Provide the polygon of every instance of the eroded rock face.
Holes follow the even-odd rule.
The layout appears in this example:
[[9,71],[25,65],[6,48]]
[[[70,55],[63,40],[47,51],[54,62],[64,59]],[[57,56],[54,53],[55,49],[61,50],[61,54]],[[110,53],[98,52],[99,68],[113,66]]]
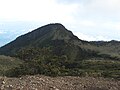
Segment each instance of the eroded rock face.
[[38,75],[34,75],[36,76],[25,76],[18,78],[14,78],[0,77],[0,90],[119,90],[120,86],[120,81],[112,79],[97,78],[89,77],[75,77],[71,76],[59,77],[50,77]]

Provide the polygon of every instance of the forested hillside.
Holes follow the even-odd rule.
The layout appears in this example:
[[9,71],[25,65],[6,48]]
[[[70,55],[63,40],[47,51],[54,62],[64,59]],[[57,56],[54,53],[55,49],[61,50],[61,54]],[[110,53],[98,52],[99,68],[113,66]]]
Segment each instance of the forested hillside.
[[[120,42],[116,41],[105,42],[101,41],[91,42],[81,40],[70,31],[65,28],[62,24],[56,23],[54,24],[50,24],[43,26],[17,38],[13,41],[0,48],[0,54],[2,55],[6,55],[18,58],[24,62],[19,64],[15,62],[17,61],[16,60],[12,63],[10,62],[11,67],[15,66],[13,65],[17,65],[17,67],[11,68],[7,67],[10,70],[5,70],[6,72],[6,76],[13,76],[30,75],[39,74],[53,76],[92,76],[99,77],[97,76],[104,77],[110,77],[119,79],[120,77],[120,54],[119,50],[120,46]],[[2,63],[1,61],[1,65],[3,65]],[[6,66],[8,66],[7,64],[6,62]]]

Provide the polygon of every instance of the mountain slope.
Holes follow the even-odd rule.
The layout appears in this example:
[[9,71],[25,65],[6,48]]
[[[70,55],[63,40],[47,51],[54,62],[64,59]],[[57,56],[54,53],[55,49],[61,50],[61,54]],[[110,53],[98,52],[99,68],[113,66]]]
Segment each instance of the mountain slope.
[[18,65],[23,63],[23,61],[16,58],[11,57],[2,55],[0,55],[0,76],[4,76],[6,74],[6,70],[7,71],[18,66]]
[[81,45],[82,48],[84,48],[99,52],[99,54],[104,55],[102,56],[107,55],[111,57],[115,60],[120,60],[120,42],[118,41],[112,40],[110,41],[93,41],[88,43],[90,44]]
[[81,56],[83,54],[84,50],[82,51],[82,50],[78,45],[82,44],[83,43],[82,40],[79,40],[78,37],[77,37],[70,31],[65,28],[62,24],[56,23],[54,24],[49,24],[41,27],[33,31],[19,37],[15,40],[11,42],[0,48],[0,54],[8,55],[11,56],[15,56],[17,52],[23,48],[32,47],[40,47],[38,48],[48,47],[52,48],[53,52],[58,55],[68,55],[68,58],[71,59],[76,59],[76,57]]
[[71,38],[74,39],[74,38],[77,39],[79,38],[75,37],[74,36],[70,31],[67,31],[67,30],[63,25],[59,24],[50,24],[45,26],[44,26],[37,29],[33,31],[19,37],[15,40],[4,46],[0,48],[0,52],[2,52],[6,53],[6,51],[11,52],[14,50],[12,49],[18,49],[22,47],[34,45],[32,46],[38,46],[45,42],[46,42],[50,43],[52,39],[53,40],[70,40]]
[[33,31],[21,36],[17,38],[13,41],[0,48],[0,54],[5,55],[11,56],[15,56],[20,50],[25,48],[34,47],[42,48],[44,47],[51,48],[51,49],[53,52],[52,53],[58,56],[65,55],[71,60],[75,60],[91,58],[100,58],[117,59],[117,61],[120,57],[120,43],[116,41],[104,42],[100,41],[96,42],[89,42],[81,40],[77,37],[70,31],[65,28],[62,24],[56,23],[54,24],[50,24],[46,25],[34,30]]
[[7,76],[12,76],[31,75],[40,74],[44,75],[55,76],[67,76],[65,75],[72,76],[70,75],[77,76],[91,76],[110,77],[119,79],[120,75],[120,56],[118,52],[119,52],[120,43],[116,41],[104,42],[99,42],[101,41],[95,42],[89,42],[81,40],[75,36],[72,32],[66,29],[62,24],[56,23],[54,24],[49,24],[41,27],[33,31],[19,37],[15,40],[8,44],[0,48],[0,54],[12,56],[17,57],[24,61],[25,62],[17,66],[19,67],[13,68],[7,72]]

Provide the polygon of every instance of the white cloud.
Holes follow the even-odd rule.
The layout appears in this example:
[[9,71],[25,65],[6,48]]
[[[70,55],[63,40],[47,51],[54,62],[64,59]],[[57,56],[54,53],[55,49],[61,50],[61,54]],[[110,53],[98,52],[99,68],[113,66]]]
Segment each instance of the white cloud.
[[95,15],[92,16],[96,15],[101,16],[99,15],[105,16],[103,15],[107,16],[106,15],[110,16],[114,15],[117,16],[117,14],[120,14],[120,10],[119,12],[120,8],[120,0],[90,0],[90,2],[89,3],[85,3],[83,4],[86,14],[87,12],[89,16],[90,13]]
[[[89,0],[89,2],[88,3],[84,2],[80,3],[79,5],[79,9],[78,11],[79,13],[75,15],[75,18],[76,22],[74,22],[74,25],[78,28],[75,28],[77,32],[78,32],[82,33],[81,37],[79,36],[81,39],[83,35],[85,38],[86,36],[85,40],[101,40],[104,39],[102,40],[118,39],[116,40],[120,39],[119,35],[120,33],[120,0]],[[86,33],[84,36],[83,33]],[[78,2],[79,1],[75,2],[78,3]]]
[[106,37],[101,35],[97,36],[92,36],[78,32],[73,33],[80,38],[80,39],[90,41],[101,41],[102,40],[106,41],[110,41],[110,39]]
[[0,34],[3,34],[7,32],[1,31],[0,30]]
[[87,27],[95,27],[96,25],[96,23],[92,21],[84,20],[85,21],[81,21],[80,20],[79,25]]
[[22,20],[27,21],[32,21],[49,22],[61,22],[59,21],[67,22],[72,21],[73,17],[72,16],[72,12],[73,14],[76,10],[77,6],[77,4],[69,4],[71,5],[59,4],[55,1],[57,0],[0,0],[0,17],[5,18],[3,19],[13,20],[24,21]]
[[111,39],[105,36],[104,36],[100,35],[102,36],[98,36],[94,37],[97,39],[94,41],[98,41],[99,39],[99,41],[103,40],[106,41],[110,41]]
[[107,22],[103,23],[103,26],[110,29],[113,29],[120,32],[120,22],[113,22],[115,23],[111,22]]
[[93,37],[79,32],[77,32],[73,33],[77,36],[78,36],[79,39],[91,41],[93,41],[97,39]]

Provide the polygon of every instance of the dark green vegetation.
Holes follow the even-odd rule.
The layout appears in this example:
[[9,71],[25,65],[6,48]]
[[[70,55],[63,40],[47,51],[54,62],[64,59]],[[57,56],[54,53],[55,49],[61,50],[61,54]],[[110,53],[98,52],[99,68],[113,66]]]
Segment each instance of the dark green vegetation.
[[23,61],[19,60],[20,59],[10,57],[8,56],[0,55],[0,75],[3,76],[7,74],[6,72],[9,70],[19,66],[20,63],[21,65]]
[[20,66],[10,70],[7,74],[9,76],[15,76],[28,75],[41,74],[51,76],[84,76],[102,77],[109,77],[119,79],[120,77],[120,63],[119,61],[107,60],[100,59],[98,60],[93,59],[89,60],[82,60],[76,61],[69,60],[67,56],[65,55],[58,56],[52,53],[53,51],[49,48],[43,48],[41,49],[29,47],[30,48],[27,48],[23,49],[19,52],[18,57],[26,61],[22,64]]
[[15,40],[8,44],[0,48],[0,54],[12,56],[16,57],[25,62],[21,64],[14,68],[11,68],[5,72],[7,76],[19,76],[29,74],[31,75],[36,74],[41,74],[53,76],[59,76],[59,75],[63,76],[67,75],[82,76],[100,76],[117,78],[117,80],[120,76],[120,44],[118,41],[102,42],[103,41],[97,42],[89,42],[81,40],[74,36],[72,32],[67,30],[63,25],[57,23],[55,24],[50,24],[39,28],[33,31],[19,37]]

